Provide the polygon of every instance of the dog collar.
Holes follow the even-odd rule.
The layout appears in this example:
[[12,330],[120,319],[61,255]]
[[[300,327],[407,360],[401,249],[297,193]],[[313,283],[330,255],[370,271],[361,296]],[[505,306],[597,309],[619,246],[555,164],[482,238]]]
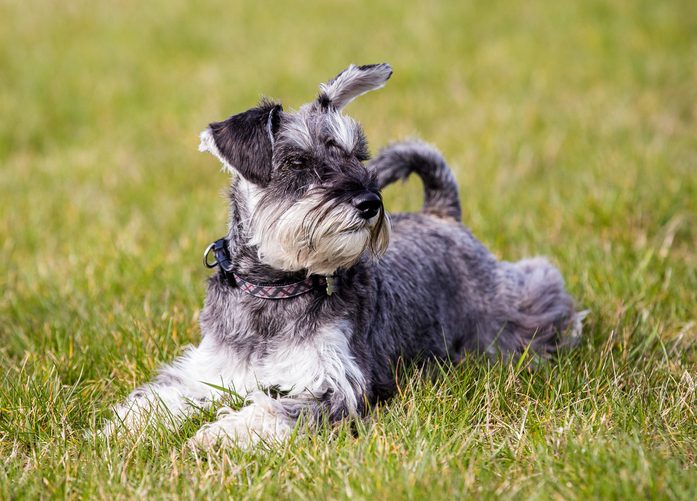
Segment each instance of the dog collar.
[[[232,260],[228,246],[228,239],[222,238],[210,244],[205,250],[203,258],[204,265],[209,268],[214,268],[218,266],[222,275],[232,287],[238,287],[241,291],[258,298],[269,299],[287,299],[299,296],[315,290],[323,292],[330,296],[337,290],[339,283],[339,277],[335,275],[328,276],[312,275],[304,280],[292,283],[270,284],[258,284],[250,281],[234,272]],[[210,263],[209,256],[213,252],[215,261]]]

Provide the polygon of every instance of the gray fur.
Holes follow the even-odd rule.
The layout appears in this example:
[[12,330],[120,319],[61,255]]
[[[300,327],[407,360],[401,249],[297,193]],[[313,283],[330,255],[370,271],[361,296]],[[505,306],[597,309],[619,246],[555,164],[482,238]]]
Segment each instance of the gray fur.
[[322,105],[329,104],[337,110],[341,110],[355,98],[367,92],[383,87],[392,74],[392,68],[387,64],[380,64],[359,66],[351,65],[327,83],[320,86],[321,93],[318,102]]
[[425,199],[421,212],[460,221],[461,217],[461,211],[457,185],[452,172],[439,152],[428,144],[418,141],[410,141],[393,144],[382,150],[378,156],[368,164],[368,168],[375,172],[380,189],[398,180],[405,180],[411,173],[416,173],[421,179],[424,185],[424,191]]
[[[193,441],[198,445],[216,443],[223,434],[239,445],[256,443],[239,430],[283,439],[299,417],[338,419],[363,414],[370,405],[395,393],[393,370],[397,361],[449,360],[457,363],[468,350],[510,356],[529,348],[545,357],[555,352],[567,331],[580,332],[581,315],[577,313],[558,270],[542,257],[513,263],[499,262],[461,223],[457,182],[438,151],[420,142],[397,143],[385,148],[366,168],[367,148],[361,127],[329,106],[307,105],[295,114],[284,113],[279,106],[265,101],[258,107],[215,124],[202,134],[202,146],[242,176],[235,176],[230,193],[229,248],[236,272],[257,283],[297,282],[313,271],[299,265],[322,253],[356,257],[349,263],[337,262],[333,270],[343,278],[336,294],[313,293],[285,300],[268,300],[251,296],[230,285],[220,273],[211,276],[201,318],[202,344],[161,372],[158,380],[133,394],[140,399],[153,394],[185,417],[183,398],[203,404],[220,396],[199,381],[223,384],[248,397],[253,410],[224,413],[217,422],[199,431]],[[421,213],[380,215],[361,221],[353,205],[358,193],[374,192],[412,172],[420,176],[425,186],[425,205]],[[333,88],[332,99],[343,102],[359,90],[376,87],[375,67],[350,67],[343,86]],[[270,247],[274,225],[297,226],[298,241],[264,253],[253,241]],[[324,229],[327,244],[313,233],[326,218],[346,223],[345,233]],[[116,411],[121,420],[135,404],[127,402]],[[259,389],[281,395],[275,400],[253,393]],[[297,212],[306,216],[288,221],[283,216]],[[272,264],[268,255],[275,252],[283,258]],[[298,212],[309,199],[318,205]],[[378,74],[386,81],[387,70],[380,66]],[[360,68],[368,68],[369,76],[361,79]],[[268,419],[279,425],[269,432]]]

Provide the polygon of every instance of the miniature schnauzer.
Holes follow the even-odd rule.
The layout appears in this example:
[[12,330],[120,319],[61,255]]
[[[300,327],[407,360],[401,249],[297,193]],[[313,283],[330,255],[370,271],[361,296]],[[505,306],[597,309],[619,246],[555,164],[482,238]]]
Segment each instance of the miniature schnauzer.
[[[541,257],[511,263],[498,261],[462,224],[458,190],[454,176],[437,150],[420,142],[397,143],[387,147],[370,163],[365,136],[359,124],[341,112],[355,97],[383,86],[393,73],[388,64],[349,67],[320,88],[318,99],[289,114],[281,105],[264,99],[257,107],[212,124],[201,133],[199,150],[212,153],[234,177],[230,192],[229,233],[208,248],[204,261],[219,271],[210,278],[201,320],[202,341],[163,369],[153,381],[134,391],[115,411],[116,416],[102,431],[107,435],[122,427],[129,430],[162,419],[174,427],[194,411],[211,405],[231,391],[245,399],[241,410],[222,407],[215,422],[203,426],[190,441],[196,447],[235,445],[242,448],[287,439],[299,422],[306,428],[323,419],[333,421],[364,415],[371,405],[395,393],[394,367],[397,362],[435,359],[457,362],[468,349],[507,356],[529,349],[543,356],[552,354],[561,344],[580,335],[582,314],[577,312],[557,269]],[[386,185],[415,173],[423,180],[426,201],[420,213],[386,215],[380,192]]]

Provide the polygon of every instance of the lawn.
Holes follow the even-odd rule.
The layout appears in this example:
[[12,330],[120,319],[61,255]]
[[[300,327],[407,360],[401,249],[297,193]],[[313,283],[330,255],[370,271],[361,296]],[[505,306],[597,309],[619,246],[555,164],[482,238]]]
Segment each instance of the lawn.
[[[137,498],[428,499],[479,498],[558,499],[697,499],[697,10],[692,0],[384,2],[92,1],[2,0],[0,10],[0,499],[72,498],[129,499]],[[341,425],[267,451],[191,454],[185,442],[212,414],[197,417],[176,434],[158,430],[107,442],[92,438],[112,406],[199,336],[198,323],[208,272],[199,261],[203,248],[226,230],[225,175],[212,157],[197,152],[197,134],[207,123],[253,106],[262,94],[281,100],[290,109],[314,98],[319,84],[349,64],[389,61],[396,72],[385,88],[356,100],[346,111],[363,123],[373,151],[392,140],[417,135],[439,146],[457,174],[466,224],[499,258],[511,260],[543,253],[559,266],[580,306],[590,310],[581,346],[532,371],[524,361],[491,364],[475,356],[456,367],[440,367],[428,378],[411,369],[398,375],[400,393],[354,429]],[[385,191],[388,211],[418,210],[422,200],[418,181]]]

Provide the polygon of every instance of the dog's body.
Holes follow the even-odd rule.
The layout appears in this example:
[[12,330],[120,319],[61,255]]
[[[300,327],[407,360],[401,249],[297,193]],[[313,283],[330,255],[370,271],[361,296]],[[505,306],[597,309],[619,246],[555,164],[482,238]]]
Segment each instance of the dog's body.
[[[369,405],[394,393],[393,367],[398,360],[458,360],[467,349],[507,355],[530,348],[546,356],[561,344],[560,334],[570,329],[572,338],[580,333],[581,318],[564,289],[560,273],[545,260],[537,258],[514,263],[498,262],[461,223],[458,189],[450,170],[436,151],[422,143],[401,143],[387,148],[365,167],[366,147],[360,127],[339,112],[353,97],[383,85],[392,72],[387,64],[349,68],[323,87],[319,99],[294,114],[283,113],[279,105],[263,101],[260,107],[211,125],[202,135],[201,150],[208,150],[236,173],[231,192],[231,223],[225,246],[232,265],[211,278],[201,319],[202,343],[162,370],[155,380],[135,391],[126,403],[116,409],[118,418],[104,430],[110,433],[120,422],[131,428],[166,409],[174,425],[196,408],[212,404],[228,388],[247,399],[248,405],[239,411],[223,408],[217,421],[202,428],[191,441],[198,447],[228,442],[246,447],[260,440],[286,439],[300,417],[310,424],[322,416],[334,420],[363,414]],[[415,171],[425,184],[425,205],[422,213],[394,215],[388,222],[379,199],[379,189]],[[286,299],[265,299],[246,293],[239,284],[296,284],[310,276],[327,277],[327,284]]]

